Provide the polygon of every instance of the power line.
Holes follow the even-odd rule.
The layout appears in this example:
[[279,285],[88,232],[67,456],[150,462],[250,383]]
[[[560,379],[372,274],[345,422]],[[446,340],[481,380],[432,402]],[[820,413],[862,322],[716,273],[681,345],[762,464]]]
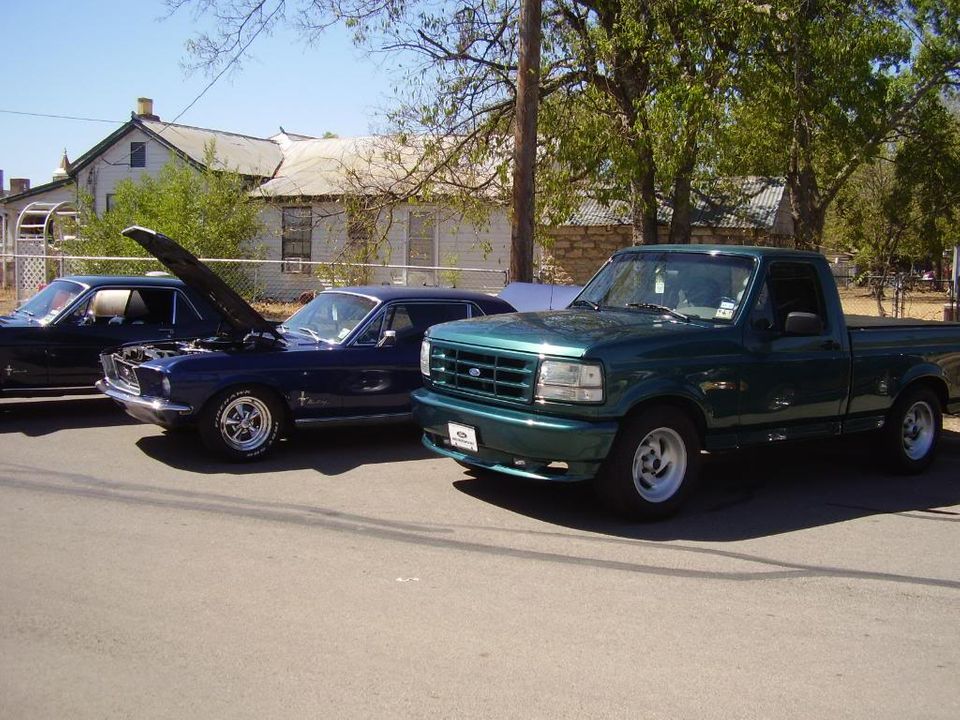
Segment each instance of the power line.
[[113,124],[122,124],[125,120],[112,120],[64,115],[30,112],[0,109],[0,113],[25,116],[59,119],[90,122],[97,122]]

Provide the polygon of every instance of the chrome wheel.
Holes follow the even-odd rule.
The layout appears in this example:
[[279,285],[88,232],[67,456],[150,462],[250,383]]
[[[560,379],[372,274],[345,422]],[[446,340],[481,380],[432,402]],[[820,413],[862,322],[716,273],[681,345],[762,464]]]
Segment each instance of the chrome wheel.
[[912,404],[904,415],[901,432],[901,441],[904,454],[911,460],[918,460],[926,456],[934,442],[936,433],[936,423],[933,410],[927,402],[920,400]]
[[683,483],[687,468],[687,450],[683,438],[671,427],[659,427],[647,433],[637,447],[633,458],[632,471],[633,482],[637,492],[646,502],[659,503],[668,500],[677,492]]
[[270,409],[261,399],[251,396],[241,396],[234,399],[225,406],[220,414],[219,429],[223,440],[229,447],[239,451],[255,450],[265,443],[272,432],[273,420]]

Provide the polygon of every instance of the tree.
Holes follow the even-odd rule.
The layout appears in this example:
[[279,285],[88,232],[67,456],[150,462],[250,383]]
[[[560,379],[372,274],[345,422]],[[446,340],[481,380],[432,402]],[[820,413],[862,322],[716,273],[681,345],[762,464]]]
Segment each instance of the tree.
[[212,169],[216,158],[215,145],[206,147],[203,167],[199,169],[177,158],[164,165],[156,176],[143,175],[138,181],[126,180],[117,184],[111,209],[98,215],[89,199],[81,203],[78,238],[70,249],[82,254],[109,256],[141,256],[146,254],[136,242],[121,235],[120,231],[131,225],[140,225],[157,230],[171,237],[199,257],[236,259],[254,256],[258,250],[251,245],[262,229],[260,218],[262,202],[250,197],[248,182],[235,172]]
[[[672,237],[688,240],[691,180],[702,168],[700,157],[732,99],[733,71],[743,44],[754,35],[756,8],[750,4],[708,0],[604,2],[593,0],[549,0],[543,4],[544,38],[540,66],[542,111],[537,180],[551,200],[538,208],[545,217],[555,218],[569,208],[580,185],[598,189],[605,199],[622,199],[632,206],[636,242],[657,241],[658,188],[669,188],[675,210]],[[344,21],[366,47],[399,54],[408,63],[406,91],[389,119],[397,143],[414,142],[423,153],[416,184],[406,183],[405,193],[435,193],[469,203],[471,198],[501,196],[510,161],[518,69],[518,4],[513,0],[476,0],[439,4],[377,0],[319,0],[301,5],[295,13],[285,1],[227,0],[200,3],[195,0],[170,0],[173,8],[191,5],[216,15],[217,32],[196,38],[191,45],[199,64],[213,67],[238,60],[259,33],[289,19],[313,41],[333,22]],[[393,201],[401,194],[389,192],[383,197]]]
[[878,158],[858,168],[847,185],[839,191],[826,225],[827,235],[833,244],[854,254],[858,265],[872,273],[871,283],[879,314],[886,315],[882,302],[889,275],[914,263],[941,265],[943,250],[960,240],[960,123],[937,99],[928,99],[913,112],[901,140],[884,146]]
[[820,247],[827,211],[839,192],[862,165],[883,155],[885,144],[895,142],[919,104],[957,81],[960,70],[960,3],[955,0],[922,0],[911,2],[848,0],[776,0],[769,5],[768,40],[759,46],[755,61],[747,66],[740,83],[743,102],[735,107],[726,148],[729,154],[720,171],[734,173],[786,174],[793,211],[798,248]]

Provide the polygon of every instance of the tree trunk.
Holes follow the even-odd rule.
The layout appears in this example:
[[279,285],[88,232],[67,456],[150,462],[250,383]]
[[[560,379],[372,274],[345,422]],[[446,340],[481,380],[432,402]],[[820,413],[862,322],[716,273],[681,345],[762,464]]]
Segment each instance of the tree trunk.
[[814,0],[801,0],[793,36],[793,100],[795,104],[789,167],[787,175],[788,191],[791,202],[796,248],[805,250],[820,249],[825,219],[825,213],[813,165],[813,142],[811,130],[811,119],[808,106],[808,92],[814,82],[809,34],[812,25],[819,12],[819,4]]
[[692,204],[691,200],[692,184],[692,177],[695,165],[696,151],[696,141],[688,141],[683,160],[675,178],[672,196],[673,212],[670,225],[669,242],[677,244],[689,244],[691,240],[692,220]]

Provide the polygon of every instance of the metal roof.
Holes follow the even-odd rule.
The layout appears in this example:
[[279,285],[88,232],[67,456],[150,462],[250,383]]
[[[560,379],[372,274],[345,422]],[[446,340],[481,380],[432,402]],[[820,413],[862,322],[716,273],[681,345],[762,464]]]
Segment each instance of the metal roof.
[[[691,224],[698,227],[762,229],[769,231],[773,229],[779,207],[783,201],[786,183],[784,178],[750,177],[728,179],[708,190],[693,190],[691,199],[693,206],[691,216]],[[605,204],[594,198],[587,197],[564,225],[569,226],[603,226],[632,224],[630,206],[627,202],[615,200]],[[660,198],[658,209],[658,223],[665,225],[671,223],[672,209],[667,198]]]
[[214,143],[216,152],[215,168],[237,172],[243,175],[262,177],[272,177],[283,159],[283,154],[279,145],[273,140],[220,131],[167,123],[139,118],[139,124],[187,156],[191,160],[202,165],[204,161],[205,150],[208,144]]

